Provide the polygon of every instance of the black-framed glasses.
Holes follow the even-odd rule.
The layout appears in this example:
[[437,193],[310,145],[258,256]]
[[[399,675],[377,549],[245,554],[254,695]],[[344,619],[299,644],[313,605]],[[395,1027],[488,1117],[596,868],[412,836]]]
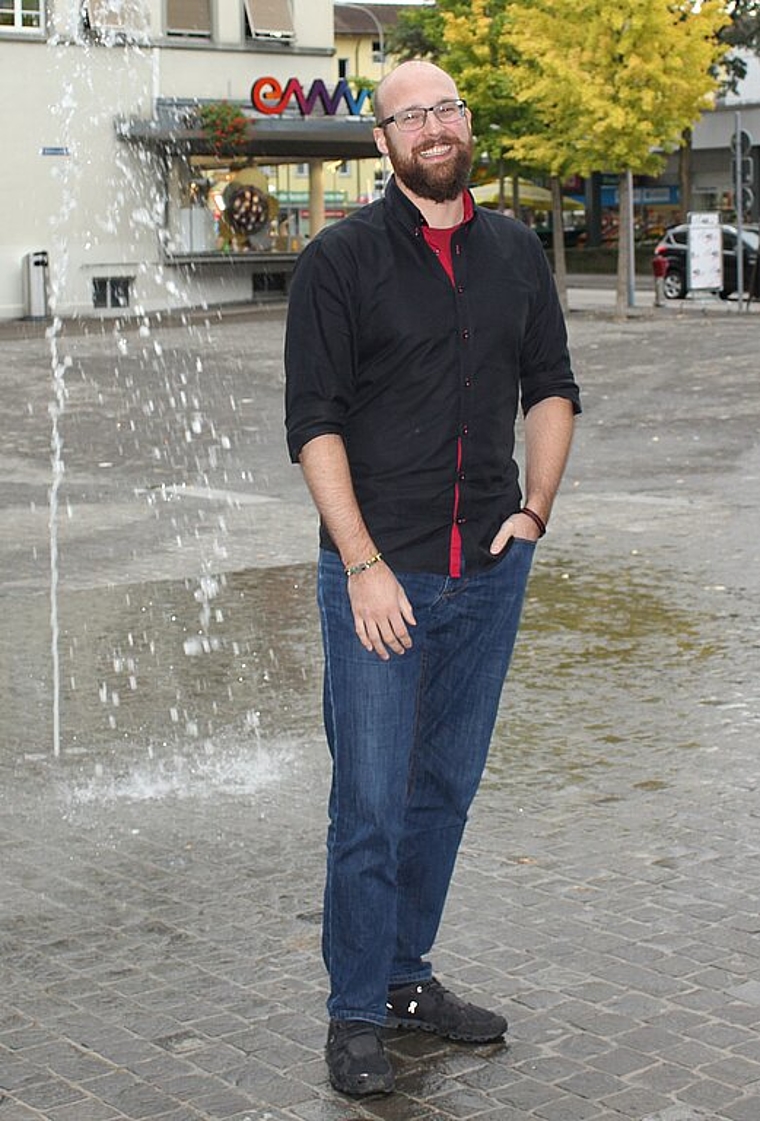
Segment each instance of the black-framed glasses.
[[405,109],[378,122],[376,127],[383,128],[394,122],[400,131],[409,132],[421,130],[426,122],[428,113],[432,112],[438,121],[443,124],[454,124],[463,118],[467,102],[461,98],[444,100],[433,106],[427,107],[412,107]]

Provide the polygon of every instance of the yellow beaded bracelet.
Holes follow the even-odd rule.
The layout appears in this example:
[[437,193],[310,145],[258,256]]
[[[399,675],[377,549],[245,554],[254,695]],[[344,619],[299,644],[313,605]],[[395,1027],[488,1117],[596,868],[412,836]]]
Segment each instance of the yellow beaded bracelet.
[[382,559],[382,553],[378,552],[366,560],[354,565],[346,566],[344,570],[346,577],[350,577],[368,569],[372,567]]

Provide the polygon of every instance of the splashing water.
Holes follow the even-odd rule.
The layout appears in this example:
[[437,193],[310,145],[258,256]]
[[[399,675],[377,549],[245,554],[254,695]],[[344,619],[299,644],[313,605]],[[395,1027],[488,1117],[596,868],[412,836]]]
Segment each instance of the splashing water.
[[167,757],[149,753],[127,763],[122,749],[119,761],[112,768],[99,763],[91,777],[65,785],[58,793],[69,813],[90,805],[101,807],[129,803],[158,803],[173,799],[207,801],[221,796],[246,800],[258,797],[279,783],[285,772],[292,779],[299,755],[297,743],[284,738],[265,748],[260,742],[251,750],[246,728],[241,732],[230,732],[200,746],[194,751],[176,752]]
[[[49,109],[65,159],[52,170],[60,194],[49,218],[51,246],[48,297],[51,324],[47,332],[50,356],[51,379],[50,426],[51,480],[48,497],[48,518],[50,565],[50,652],[52,683],[52,753],[58,758],[62,749],[62,717],[60,596],[61,578],[60,518],[65,475],[63,422],[68,398],[66,377],[73,363],[65,351],[64,317],[78,314],[79,308],[88,306],[86,286],[74,297],[66,291],[72,268],[90,273],[93,259],[120,231],[129,235],[134,266],[138,276],[156,269],[157,281],[177,305],[188,305],[187,295],[155,265],[147,263],[148,238],[165,236],[162,227],[161,175],[156,174],[149,155],[116,143],[114,151],[114,177],[102,185],[102,208],[89,203],[91,224],[72,258],[69,242],[71,218],[85,203],[91,165],[87,137],[94,127],[111,127],[115,114],[122,108],[123,90],[118,90],[119,82],[126,84],[137,98],[154,104],[157,91],[157,52],[147,52],[137,39],[123,43],[118,36],[100,36],[96,48],[76,19],[56,28],[48,41],[53,69],[60,65],[59,95]],[[112,59],[117,52],[125,65],[108,72],[114,96],[102,88],[104,47]],[[143,205],[136,207],[122,184],[139,185]],[[118,9],[118,0],[110,0],[109,9]],[[142,309],[136,305],[134,311],[140,316]],[[79,59],[72,69],[71,58]]]
[[50,596],[51,655],[52,665],[53,707],[53,750],[55,758],[60,756],[60,726],[61,717],[60,684],[59,616],[58,609],[59,561],[58,539],[60,490],[64,475],[63,442],[61,431],[61,420],[65,407],[66,393],[65,372],[72,365],[69,357],[60,358],[57,331],[51,331],[50,338],[54,396],[49,408],[51,423],[51,461],[52,479],[49,495]]
[[[49,287],[49,300],[53,323],[46,333],[49,341],[52,378],[52,399],[48,410],[51,422],[51,484],[49,492],[50,607],[52,686],[53,753],[56,758],[61,755],[61,684],[59,608],[59,500],[64,477],[63,441],[61,425],[66,403],[66,371],[72,366],[71,357],[61,355],[60,340],[63,322],[57,313],[63,278],[68,268],[68,250],[64,233],[68,219],[76,205],[75,174],[68,167],[62,183],[62,201],[59,215],[52,217],[54,253],[59,266],[52,271]],[[72,121],[77,108],[72,86],[68,84],[56,106],[51,108],[52,115],[59,117],[64,149],[70,150],[72,145]]]

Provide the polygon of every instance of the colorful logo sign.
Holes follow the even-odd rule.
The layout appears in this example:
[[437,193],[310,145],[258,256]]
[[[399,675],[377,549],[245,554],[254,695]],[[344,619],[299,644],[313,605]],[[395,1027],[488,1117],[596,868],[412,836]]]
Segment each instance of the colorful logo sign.
[[341,78],[330,95],[322,79],[315,79],[306,95],[300,82],[294,78],[290,78],[284,88],[276,78],[269,76],[256,79],[251,90],[251,101],[254,109],[263,114],[270,115],[282,114],[294,99],[302,116],[309,116],[319,101],[326,116],[334,116],[343,100],[350,115],[358,117],[371,92],[368,88],[359,88],[355,97],[346,80]]

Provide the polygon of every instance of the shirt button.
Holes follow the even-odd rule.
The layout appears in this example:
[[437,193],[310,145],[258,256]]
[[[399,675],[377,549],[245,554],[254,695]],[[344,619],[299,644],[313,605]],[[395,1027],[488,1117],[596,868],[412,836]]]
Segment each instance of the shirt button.
[[466,476],[465,472],[461,471],[460,473],[459,471],[458,477],[459,481],[465,481],[466,477]]
[[467,424],[463,424],[461,429],[461,433],[463,436],[467,436],[469,431],[468,425]]
[[469,339],[470,333],[468,329],[464,329],[462,332],[462,338],[465,340]]
[[464,286],[462,285],[458,285],[456,290],[461,295],[464,291]]
[[465,524],[467,520],[466,517],[462,516],[458,516],[456,519],[456,523],[457,525],[461,525]]
[[464,382],[464,386],[467,388],[471,388],[472,382],[470,378],[466,378]]

